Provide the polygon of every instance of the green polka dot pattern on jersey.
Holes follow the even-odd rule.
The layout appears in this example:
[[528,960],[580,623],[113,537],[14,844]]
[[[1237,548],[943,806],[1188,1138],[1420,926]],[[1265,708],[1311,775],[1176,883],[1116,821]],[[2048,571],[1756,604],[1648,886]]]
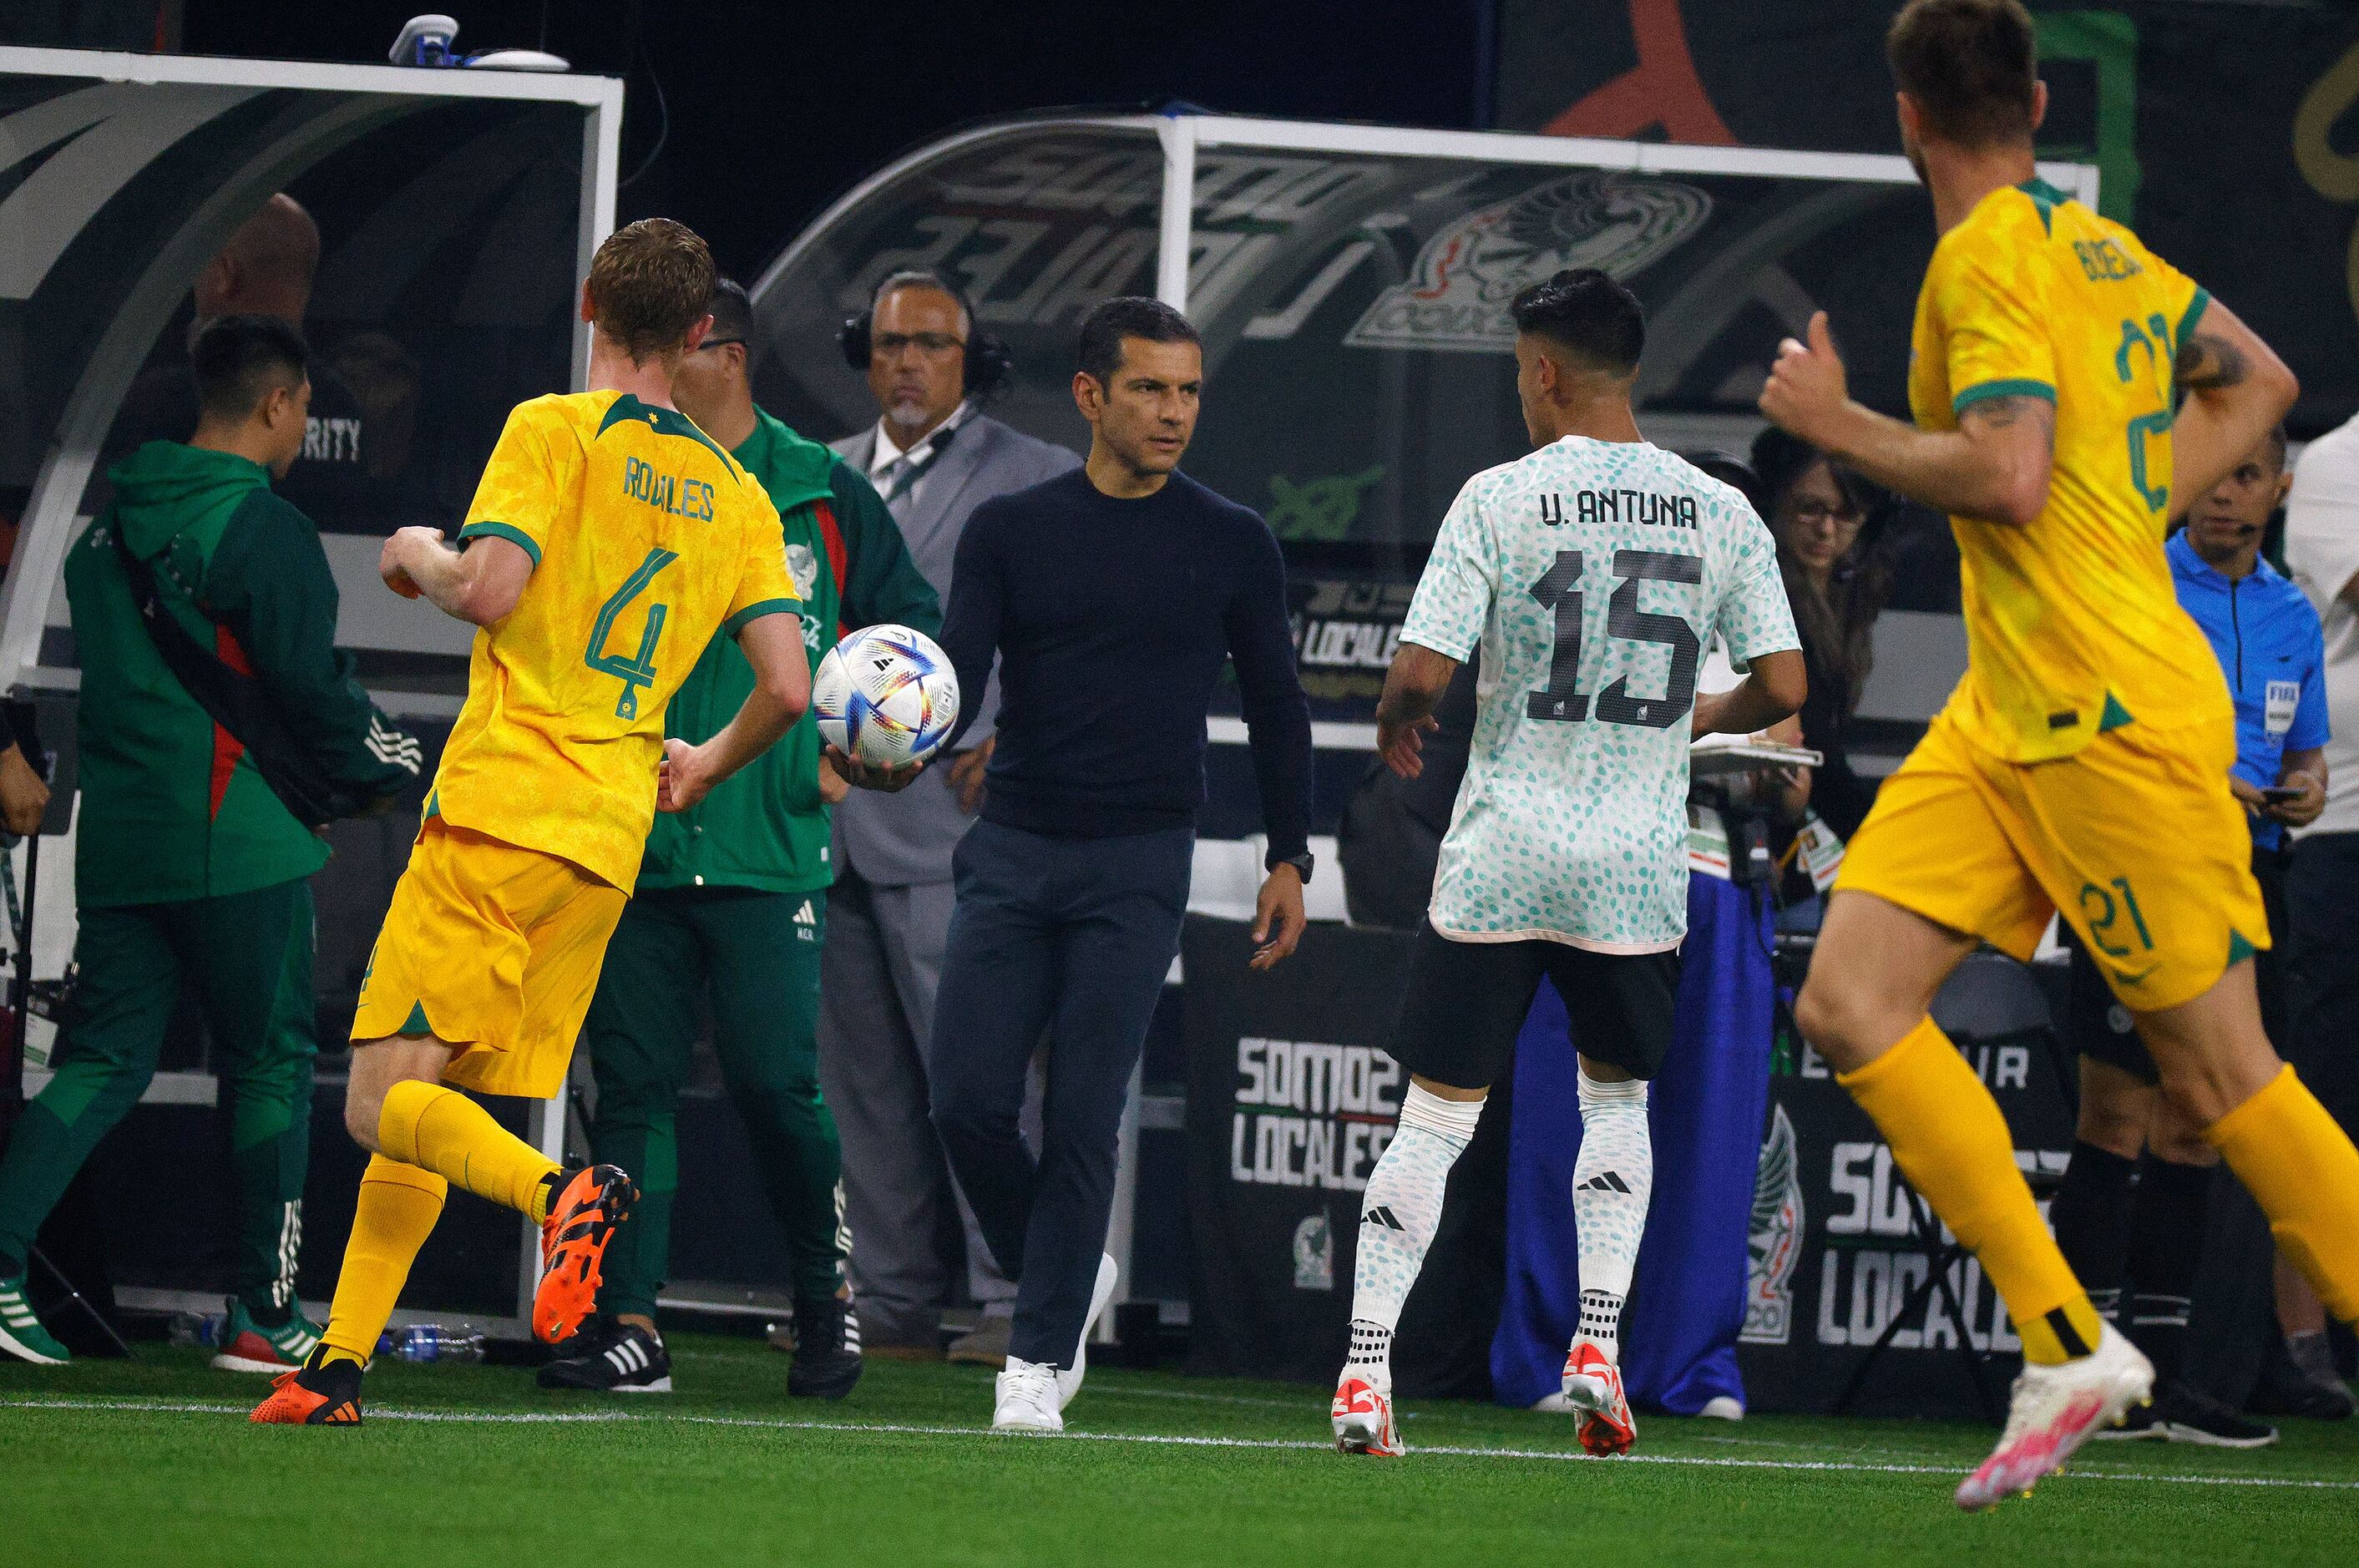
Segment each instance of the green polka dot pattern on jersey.
[[1469,480],[1443,521],[1403,629],[1403,639],[1464,660],[1479,643],[1484,656],[1480,703],[1467,776],[1441,853],[1430,919],[1443,934],[1482,941],[1543,937],[1606,951],[1663,951],[1685,935],[1688,760],[1695,677],[1704,651],[1718,638],[1739,668],[1760,654],[1799,647],[1769,532],[1740,493],[1648,442],[1603,442],[1573,435]]

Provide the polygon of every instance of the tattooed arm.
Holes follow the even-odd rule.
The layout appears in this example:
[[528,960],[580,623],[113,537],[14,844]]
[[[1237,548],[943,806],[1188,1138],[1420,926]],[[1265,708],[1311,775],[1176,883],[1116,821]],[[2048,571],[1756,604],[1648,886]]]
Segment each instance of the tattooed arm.
[[2030,395],[2000,395],[1968,404],[1954,431],[1924,431],[1850,400],[1845,373],[1820,312],[1810,322],[1808,344],[1787,339],[1759,400],[1765,416],[1873,481],[1942,512],[2012,526],[2027,526],[2044,509],[2052,465],[2055,410],[2050,398]]
[[2180,516],[2212,489],[2264,441],[2288,410],[2300,390],[2292,373],[2266,343],[2223,305],[2213,299],[2205,307],[2190,342],[2176,362],[2174,378],[2186,394],[2174,423],[2171,513]]

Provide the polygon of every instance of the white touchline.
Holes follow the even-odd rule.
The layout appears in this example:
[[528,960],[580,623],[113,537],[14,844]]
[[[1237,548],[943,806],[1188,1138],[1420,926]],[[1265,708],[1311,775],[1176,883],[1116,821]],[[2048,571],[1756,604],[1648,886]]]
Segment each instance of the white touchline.
[[[603,1424],[667,1422],[768,1431],[986,1438],[997,1441],[1077,1441],[1205,1448],[1328,1452],[1332,1443],[1306,1440],[1066,1431],[1058,1436],[999,1433],[986,1428],[903,1423],[793,1421],[711,1415],[577,1411],[481,1412],[370,1408],[370,1419],[461,1423]],[[1698,1455],[1629,1454],[1598,1462],[1579,1452],[1431,1444],[1410,1451],[1415,1455],[1533,1461],[1753,1469],[1780,1471],[1954,1475],[1956,1465],[1735,1458]],[[2268,1476],[2160,1474],[2082,1468],[2068,1470],[2070,1478],[2162,1484],[2359,1491],[2359,1481]],[[32,1399],[0,1400],[0,1410],[216,1414],[244,1414],[245,1406],[205,1401]]]

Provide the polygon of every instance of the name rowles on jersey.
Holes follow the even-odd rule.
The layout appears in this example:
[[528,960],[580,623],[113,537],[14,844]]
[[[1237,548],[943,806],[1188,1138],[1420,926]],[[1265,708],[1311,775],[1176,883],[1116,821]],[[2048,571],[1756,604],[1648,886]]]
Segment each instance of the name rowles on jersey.
[[1550,527],[1563,527],[1570,521],[1583,525],[1631,521],[1644,525],[1696,530],[1699,526],[1697,499],[1691,495],[1668,495],[1628,489],[1594,490],[1585,489],[1574,492],[1572,514],[1568,517],[1563,496],[1554,492],[1537,497],[1541,524]]
[[661,473],[642,459],[632,457],[625,462],[624,494],[666,513],[695,520],[709,521],[713,517],[713,486],[708,482]]

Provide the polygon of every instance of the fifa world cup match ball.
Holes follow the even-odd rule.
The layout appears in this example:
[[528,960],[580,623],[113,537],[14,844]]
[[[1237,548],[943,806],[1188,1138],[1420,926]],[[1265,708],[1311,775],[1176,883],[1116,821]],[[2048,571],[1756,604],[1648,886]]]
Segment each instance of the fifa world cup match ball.
[[960,710],[960,691],[950,659],[930,637],[907,626],[876,625],[851,633],[822,659],[813,678],[811,705],[823,739],[851,758],[877,768],[898,768],[931,757],[955,726]]

